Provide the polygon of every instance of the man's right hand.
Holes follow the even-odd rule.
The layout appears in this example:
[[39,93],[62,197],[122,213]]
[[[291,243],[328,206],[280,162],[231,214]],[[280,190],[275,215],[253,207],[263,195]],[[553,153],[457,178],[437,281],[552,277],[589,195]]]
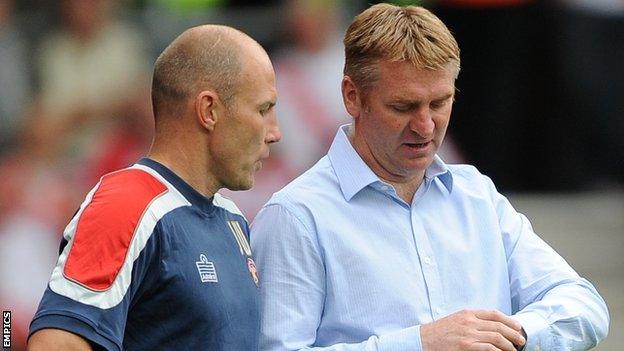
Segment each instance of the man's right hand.
[[420,330],[422,343],[424,351],[516,351],[518,347],[524,345],[526,341],[522,334],[522,327],[519,322],[496,310],[462,310],[431,323],[422,325]]

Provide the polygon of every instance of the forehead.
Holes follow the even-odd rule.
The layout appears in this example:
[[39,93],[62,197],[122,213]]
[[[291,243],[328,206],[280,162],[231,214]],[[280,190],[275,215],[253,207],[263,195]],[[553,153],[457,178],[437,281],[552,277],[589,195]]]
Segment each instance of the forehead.
[[240,76],[238,93],[242,99],[250,99],[254,102],[258,102],[263,103],[267,101],[275,101],[276,97],[275,74],[271,63],[267,56],[260,55],[258,56],[247,56],[244,61],[242,70]]
[[448,64],[442,68],[434,70],[432,69],[423,69],[416,67],[413,63],[405,61],[381,61],[377,64],[378,72],[378,79],[373,85],[373,90],[383,96],[407,99],[407,100],[427,98],[433,98],[454,93],[455,85],[456,68],[452,64]]

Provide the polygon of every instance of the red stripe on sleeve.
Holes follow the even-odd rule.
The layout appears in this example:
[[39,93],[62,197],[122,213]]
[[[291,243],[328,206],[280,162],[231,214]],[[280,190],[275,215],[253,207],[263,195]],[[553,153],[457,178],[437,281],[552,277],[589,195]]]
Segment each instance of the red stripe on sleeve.
[[95,291],[102,291],[111,287],[123,265],[135,231],[146,209],[154,199],[167,191],[167,187],[157,179],[146,172],[136,169],[127,169],[104,176],[91,201],[84,210],[79,219],[73,243],[64,268],[65,277]]

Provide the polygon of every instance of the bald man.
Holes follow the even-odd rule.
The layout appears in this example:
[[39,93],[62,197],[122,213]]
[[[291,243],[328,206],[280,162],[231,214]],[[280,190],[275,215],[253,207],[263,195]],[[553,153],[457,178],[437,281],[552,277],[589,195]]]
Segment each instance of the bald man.
[[269,144],[279,141],[281,137],[273,107],[276,102],[275,77],[271,62],[262,47],[247,35],[228,27],[207,25],[189,29],[173,41],[157,59],[153,74],[152,99],[155,121],[155,136],[149,155],[132,166],[103,176],[86,198],[64,232],[59,259],[30,328],[28,350],[166,350],[256,350],[259,320],[257,302],[258,277],[248,241],[248,224],[234,203],[220,196],[217,191],[222,188],[237,190],[249,189],[254,184],[254,173],[269,154]]

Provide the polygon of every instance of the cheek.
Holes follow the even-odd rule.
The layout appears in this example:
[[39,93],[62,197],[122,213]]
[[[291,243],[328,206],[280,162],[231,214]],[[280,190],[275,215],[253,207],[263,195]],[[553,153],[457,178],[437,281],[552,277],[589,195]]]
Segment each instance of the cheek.
[[386,112],[381,109],[376,109],[366,114],[366,118],[367,126],[369,132],[375,135],[379,135],[390,136],[402,133],[406,126],[402,123],[400,119],[394,116],[390,113]]
[[438,131],[445,131],[448,125],[450,120],[451,108],[450,108],[446,111],[442,112],[439,114],[433,117],[434,122]]
[[253,128],[253,137],[257,144],[263,144],[264,142],[267,131],[268,130],[264,119],[263,121],[262,119],[261,123],[256,124]]
[[254,152],[262,146],[264,142],[266,131],[263,120],[258,121],[254,120],[253,122],[248,124],[245,128],[245,140],[242,141]]

